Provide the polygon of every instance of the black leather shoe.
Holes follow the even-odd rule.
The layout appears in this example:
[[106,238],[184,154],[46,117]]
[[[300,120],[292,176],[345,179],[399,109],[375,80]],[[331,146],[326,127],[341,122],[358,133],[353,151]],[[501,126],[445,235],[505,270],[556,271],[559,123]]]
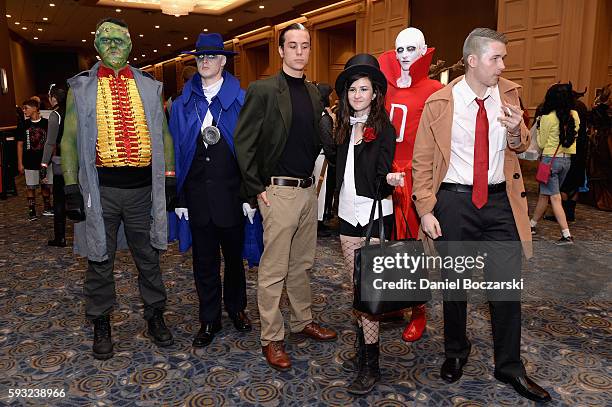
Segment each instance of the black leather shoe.
[[242,311],[235,314],[231,314],[229,315],[237,331],[242,332],[249,332],[252,328],[251,323],[246,313]]
[[199,331],[195,337],[193,341],[192,346],[196,348],[201,348],[206,346],[210,344],[214,338],[215,334],[221,330],[221,326],[220,322],[215,322],[213,323],[202,323]]
[[441,368],[440,375],[442,379],[448,383],[453,383],[460,379],[463,373],[463,367],[467,362],[467,358],[447,358],[443,364]]
[[510,384],[519,395],[536,402],[546,402],[551,401],[551,397],[549,393],[525,375],[516,377],[505,377],[497,373],[494,373],[494,377],[498,380],[504,383]]
[[169,346],[173,344],[173,338],[172,334],[165,324],[163,317],[163,310],[155,310],[153,315],[148,321],[148,333],[151,337],[154,343],[158,346],[164,347]]

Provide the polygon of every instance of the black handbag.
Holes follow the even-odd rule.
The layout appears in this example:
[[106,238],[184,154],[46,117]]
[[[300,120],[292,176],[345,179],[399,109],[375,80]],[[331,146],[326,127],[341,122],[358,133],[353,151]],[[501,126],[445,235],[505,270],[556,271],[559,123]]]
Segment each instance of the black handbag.
[[[425,257],[422,242],[415,239],[407,239],[395,241],[385,241],[382,210],[382,202],[377,190],[376,197],[373,202],[366,234],[365,245],[355,251],[353,281],[354,294],[353,309],[372,315],[378,315],[401,310],[428,302],[431,298],[431,289],[427,288],[421,288],[421,280],[428,280],[428,269],[424,267]],[[379,219],[379,232],[380,242],[376,244],[370,244],[376,207],[378,207]],[[423,267],[413,267],[409,269],[405,265],[411,265],[410,258],[417,260],[422,258]],[[381,288],[385,282],[394,283],[394,288]],[[387,259],[397,260],[399,255],[399,262],[395,261],[392,267],[387,267],[393,262]]]

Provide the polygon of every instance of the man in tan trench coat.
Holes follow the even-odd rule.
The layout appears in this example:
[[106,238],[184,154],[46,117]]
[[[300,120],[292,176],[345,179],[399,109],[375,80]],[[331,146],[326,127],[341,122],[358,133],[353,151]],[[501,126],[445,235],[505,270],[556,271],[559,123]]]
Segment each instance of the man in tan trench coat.
[[[499,77],[505,68],[503,60],[506,55],[506,39],[504,35],[488,28],[477,28],[470,33],[464,42],[463,53],[466,74],[432,95],[426,102],[417,134],[413,159],[413,199],[421,221],[420,237],[429,241],[433,239],[440,254],[462,254],[456,248],[468,241],[487,244],[508,243],[512,249],[487,259],[484,267],[485,279],[508,270],[521,274],[521,241],[526,257],[531,255],[531,240],[526,196],[517,154],[525,150],[529,144],[529,133],[523,121],[518,96],[519,85]],[[511,385],[523,397],[542,402],[550,401],[550,395],[527,376],[520,355],[521,321],[521,306],[518,300],[507,301],[489,298],[494,345],[495,378]],[[441,376],[448,384],[459,380],[472,348],[466,334],[467,304],[464,291],[460,300],[451,300],[447,289],[444,294],[444,331],[446,359],[441,368]]]

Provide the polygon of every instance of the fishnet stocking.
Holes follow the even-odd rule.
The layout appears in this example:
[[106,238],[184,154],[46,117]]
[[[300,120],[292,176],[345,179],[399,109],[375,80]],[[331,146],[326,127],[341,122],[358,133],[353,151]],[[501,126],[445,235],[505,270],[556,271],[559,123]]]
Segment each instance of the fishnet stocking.
[[[354,251],[364,245],[365,238],[340,235],[340,240],[348,277],[352,282],[354,267]],[[379,322],[372,316],[357,311],[353,311],[357,314],[357,322],[364,332],[365,343],[370,344],[377,343],[379,335]],[[380,240],[374,238],[370,242],[374,244]],[[352,284],[350,286],[352,290]]]

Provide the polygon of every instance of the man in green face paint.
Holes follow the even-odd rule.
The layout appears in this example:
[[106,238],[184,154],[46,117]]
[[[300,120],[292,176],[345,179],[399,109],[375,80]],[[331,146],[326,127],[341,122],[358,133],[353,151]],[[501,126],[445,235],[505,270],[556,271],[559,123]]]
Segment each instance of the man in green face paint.
[[173,344],[173,338],[163,319],[166,300],[166,293],[160,270],[159,251],[167,248],[167,232],[166,209],[171,210],[176,194],[173,145],[162,107],[162,84],[146,73],[127,64],[132,45],[126,23],[115,19],[104,19],[96,27],[95,46],[101,59],[91,70],[83,72],[68,80],[71,89],[68,94],[63,138],[61,142],[62,160],[65,181],[67,216],[79,221],[75,226],[75,253],[89,257],[84,286],[86,316],[94,325],[93,353],[96,359],[107,359],[113,356],[113,343],[111,339],[110,315],[116,299],[113,271],[115,253],[121,224],[129,247],[139,272],[138,278],[140,293],[144,303],[144,317],[148,323],[148,334],[159,347]]

